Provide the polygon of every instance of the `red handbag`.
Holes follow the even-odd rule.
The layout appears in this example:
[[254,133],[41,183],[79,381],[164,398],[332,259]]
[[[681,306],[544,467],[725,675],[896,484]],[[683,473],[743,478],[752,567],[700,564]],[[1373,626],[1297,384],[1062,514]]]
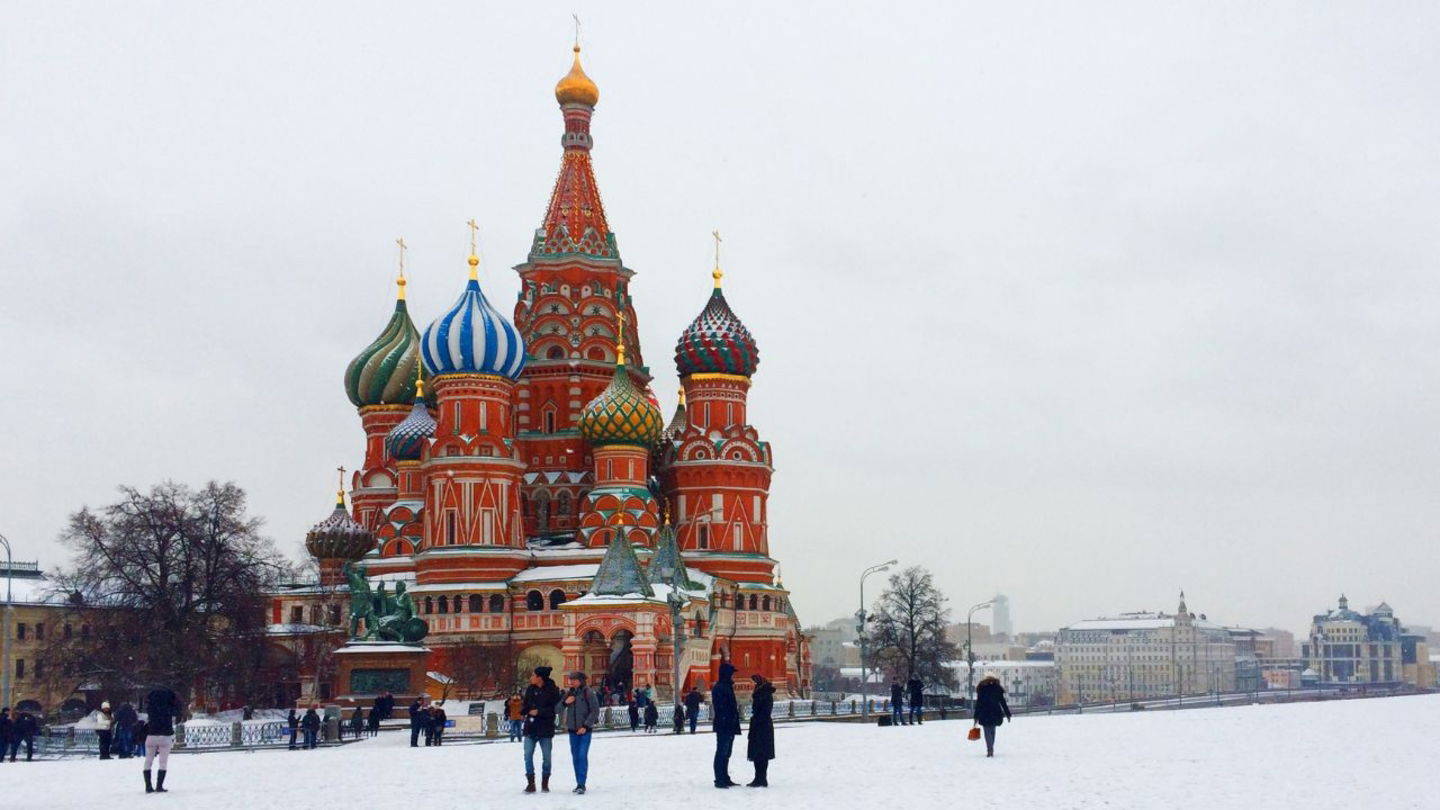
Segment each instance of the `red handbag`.
[[976,741],[981,739],[981,730],[977,724],[976,726],[972,726],[967,735],[968,740]]

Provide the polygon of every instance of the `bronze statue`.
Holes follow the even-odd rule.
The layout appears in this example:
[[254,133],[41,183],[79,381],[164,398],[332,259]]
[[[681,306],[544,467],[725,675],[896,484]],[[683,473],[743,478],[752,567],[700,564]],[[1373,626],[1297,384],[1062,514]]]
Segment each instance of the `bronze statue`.
[[[428,634],[428,627],[423,619],[417,616],[414,602],[403,583],[396,583],[393,596],[386,594],[383,582],[372,592],[365,575],[365,566],[353,566],[347,563],[344,568],[351,596],[350,637],[356,640],[379,640],[408,643],[417,643]],[[359,633],[362,619],[364,623],[364,634]]]

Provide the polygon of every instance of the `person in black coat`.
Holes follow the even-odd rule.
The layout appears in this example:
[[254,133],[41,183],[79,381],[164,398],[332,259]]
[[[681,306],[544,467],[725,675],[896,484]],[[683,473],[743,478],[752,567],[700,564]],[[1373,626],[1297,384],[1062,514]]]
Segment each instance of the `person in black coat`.
[[23,742],[26,749],[26,761],[31,761],[33,757],[34,745],[34,737],[40,725],[31,713],[22,711],[14,721],[11,731],[9,751],[11,763],[16,762],[19,749]]
[[0,708],[0,762],[3,762],[5,753],[8,749],[12,734],[14,723],[10,716],[10,710],[8,707]]
[[775,758],[774,729],[772,717],[775,691],[775,686],[759,674],[754,674],[751,679],[756,683],[752,696],[752,712],[748,736],[747,757],[753,764],[755,773],[754,778],[747,786],[752,787],[768,787],[768,762]]
[[439,703],[437,702],[432,704],[430,712],[430,735],[427,745],[440,746],[447,721],[447,715]]
[[688,722],[690,733],[695,735],[701,707],[703,701],[703,697],[696,687],[692,687],[689,693],[686,694],[684,699],[685,713],[685,717]]
[[719,669],[719,677],[712,690],[713,725],[716,737],[716,751],[713,764],[715,788],[728,788],[736,785],[727,773],[734,739],[741,731],[739,712],[732,681],[736,668],[728,662],[721,662]]
[[306,712],[301,721],[301,726],[304,736],[304,748],[309,749],[315,749],[318,745],[318,735],[321,725],[321,718],[316,710],[316,706],[312,705]]
[[123,759],[132,757],[134,753],[134,738],[135,726],[139,723],[138,714],[129,702],[121,704],[115,715],[116,726],[115,733],[115,746],[118,750],[118,756]]
[[634,732],[638,730],[641,722],[640,708],[634,696],[627,696],[627,712],[631,731]]
[[381,716],[381,709],[377,706],[372,706],[368,712],[366,726],[367,736],[372,737],[376,737],[378,733]]
[[408,708],[410,724],[410,747],[417,747],[422,734],[426,735],[428,743],[428,730],[429,714],[418,697]]
[[908,691],[910,722],[917,724],[923,723],[924,694],[924,684],[920,678],[912,676],[907,683]]
[[973,717],[976,724],[982,727],[987,751],[987,757],[994,757],[995,729],[1003,722],[1011,719],[1011,712],[1005,697],[1005,691],[998,678],[994,673],[986,673],[985,677],[980,681],[976,688],[976,697]]
[[550,677],[552,667],[541,666],[534,669],[530,682],[523,695],[521,709],[523,718],[524,754],[527,783],[525,793],[535,793],[534,752],[537,746],[542,751],[542,790],[548,792],[552,761],[552,750],[556,724],[556,708],[561,700],[560,689]]
[[299,727],[299,718],[294,708],[290,708],[286,721],[289,732],[289,750],[297,750],[297,735]]
[[[181,720],[183,709],[179,698],[173,690],[162,686],[151,690],[147,695],[145,703],[147,718],[145,726],[145,759],[143,772],[146,792],[168,792],[164,786],[168,768],[168,758],[173,745],[176,721]],[[158,763],[157,780],[152,788],[152,766]]]
[[892,725],[899,726],[904,723],[903,704],[903,690],[900,684],[896,680],[892,680],[890,687],[891,703]]

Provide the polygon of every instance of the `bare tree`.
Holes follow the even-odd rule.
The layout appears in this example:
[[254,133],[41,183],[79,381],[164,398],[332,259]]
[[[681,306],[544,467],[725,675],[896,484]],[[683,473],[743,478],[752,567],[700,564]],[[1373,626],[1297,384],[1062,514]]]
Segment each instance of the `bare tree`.
[[74,554],[71,565],[56,572],[54,589],[90,616],[104,616],[84,638],[72,637],[55,664],[74,676],[126,683],[139,688],[163,682],[182,694],[208,701],[250,703],[268,694],[264,677],[267,593],[292,572],[273,542],[259,534],[260,520],[246,515],[244,491],[232,483],[210,483],[197,491],[168,481],[145,492],[122,486],[120,502],[95,510],[85,507],[73,515],[61,538]]
[[873,654],[876,664],[894,678],[904,681],[914,677],[927,684],[951,687],[956,686],[956,677],[946,664],[957,657],[957,646],[947,640],[946,627],[950,616],[946,597],[934,586],[932,573],[916,565],[891,576],[888,587],[876,603],[872,616],[874,645]]
[[519,649],[517,645],[510,641],[489,642],[473,638],[469,638],[447,649],[450,672],[445,673],[453,678],[458,692],[471,699],[488,696],[505,696],[516,682],[516,666]]

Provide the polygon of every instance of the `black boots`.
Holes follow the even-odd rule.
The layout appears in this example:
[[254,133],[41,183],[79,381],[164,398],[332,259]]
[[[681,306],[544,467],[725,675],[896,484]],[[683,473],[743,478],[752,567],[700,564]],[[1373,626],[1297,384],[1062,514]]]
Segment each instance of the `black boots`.
[[167,792],[164,786],[166,775],[166,770],[162,769],[158,771],[158,776],[155,787],[155,792],[160,793]]
[[150,769],[143,771],[145,787],[145,793],[153,793],[154,789],[152,785],[152,777]]
[[532,793],[536,792],[535,776],[532,774],[527,774],[526,778],[527,782],[527,785],[524,791],[526,793]]
[[541,792],[549,792],[550,774],[542,774]]
[[746,785],[749,787],[768,787],[768,760],[761,760],[754,763],[755,771],[755,775],[753,780]]

